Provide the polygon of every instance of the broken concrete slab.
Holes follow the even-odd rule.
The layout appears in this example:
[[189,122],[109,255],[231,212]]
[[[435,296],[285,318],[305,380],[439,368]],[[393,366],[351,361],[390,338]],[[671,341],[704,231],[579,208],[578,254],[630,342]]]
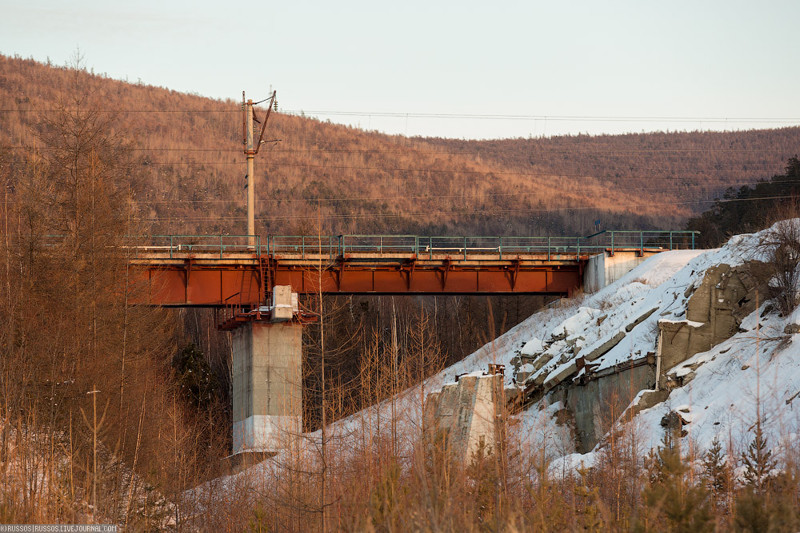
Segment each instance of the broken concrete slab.
[[658,310],[658,307],[654,307],[641,315],[636,319],[625,327],[625,332],[630,332],[637,326],[652,315],[656,311]]
[[540,357],[533,361],[532,364],[535,371],[539,370],[547,364],[552,358],[554,354],[545,352],[545,353],[540,355]]
[[588,361],[593,361],[604,355],[622,341],[626,335],[624,328],[616,332],[613,336],[594,349],[582,356]]
[[556,370],[555,372],[550,374],[543,384],[545,391],[550,390],[562,381],[576,372],[577,372],[577,366],[575,361],[573,361],[568,364],[564,365]]
[[670,391],[666,390],[643,390],[635,407],[634,415],[643,410],[648,409],[656,405],[665,401],[668,397]]

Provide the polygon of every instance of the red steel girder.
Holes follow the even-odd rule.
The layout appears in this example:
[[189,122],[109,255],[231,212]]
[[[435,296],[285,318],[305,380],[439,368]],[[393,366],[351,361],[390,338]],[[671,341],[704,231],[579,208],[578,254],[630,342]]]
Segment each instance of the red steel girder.
[[252,305],[259,303],[262,299],[260,271],[256,268],[225,269],[193,268],[190,276],[188,270],[173,268],[143,268],[135,266],[131,270],[133,283],[144,290],[134,291],[133,303],[163,306],[203,306]]
[[409,260],[390,262],[339,259],[319,267],[319,263],[262,258],[233,265],[193,260],[177,261],[139,261],[132,264],[134,276],[146,290],[136,303],[167,306],[202,306],[257,305],[262,302],[266,289],[278,285],[291,285],[297,293],[316,293],[321,289],[323,293],[358,294],[541,294],[566,295],[582,285],[582,261],[564,261],[527,263],[519,260],[466,262],[448,259],[431,262]]

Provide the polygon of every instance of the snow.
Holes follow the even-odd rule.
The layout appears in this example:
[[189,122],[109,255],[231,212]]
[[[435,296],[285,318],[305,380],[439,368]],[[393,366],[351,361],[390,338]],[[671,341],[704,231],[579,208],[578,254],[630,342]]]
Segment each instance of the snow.
[[[575,364],[575,358],[601,346],[617,334],[624,333],[624,339],[599,359],[600,369],[610,367],[620,362],[640,358],[655,350],[658,318],[671,317],[676,320],[681,319],[675,314],[684,312],[686,298],[683,294],[689,284],[702,277],[702,264],[696,260],[716,251],[689,250],[665,252],[649,258],[615,283],[579,301],[568,301],[537,313],[467,357],[422,384],[425,393],[440,389],[446,382],[453,382],[458,374],[486,371],[489,363],[506,364],[506,387],[515,387],[512,359],[521,354],[530,357],[552,358],[528,379],[544,374],[548,379]],[[568,427],[556,425],[553,415],[564,406],[540,402],[517,416],[517,434],[526,445],[536,449],[545,449],[547,457],[553,460],[575,453]],[[403,394],[401,401],[419,401],[421,389],[417,386]],[[420,423],[421,409],[417,407],[404,412],[415,425]],[[388,416],[385,405],[368,410],[380,418]],[[649,316],[629,331],[625,327],[649,312]],[[355,415],[337,424],[352,425],[360,415]],[[530,372],[533,368],[529,363],[519,366],[520,372]],[[594,460],[584,457],[576,461],[590,465]]]
[[703,327],[704,323],[694,321],[686,320],[678,320],[662,319],[658,321],[664,323],[679,324],[683,324],[694,328],[698,328]]
[[[626,335],[593,363],[600,363],[595,372],[655,352],[659,320],[679,322],[696,328],[703,324],[685,320],[688,289],[699,287],[707,269],[722,264],[737,266],[754,259],[765,260],[767,252],[762,233],[735,236],[721,249],[664,252],[649,258],[613,284],[581,300],[537,313],[427,383],[434,390],[439,379],[471,370],[486,369],[489,362],[506,364],[506,386],[513,387],[512,359],[520,353],[546,362],[528,378],[529,382],[543,375],[545,382],[573,365],[577,357],[591,353],[621,333]],[[675,389],[667,401],[640,413],[634,422],[648,437],[650,446],[657,446],[664,434],[659,422],[676,404],[689,409],[681,413],[691,437],[701,446],[709,446],[715,435],[731,434],[736,441],[748,441],[748,429],[755,420],[754,398],[757,387],[753,349],[757,341],[754,334],[761,309],[747,317],[742,324],[743,331],[709,351],[698,354],[675,368],[676,375],[685,376],[695,371],[695,378],[685,386]],[[800,344],[784,346],[775,340],[761,340],[761,400],[782,416],[768,415],[776,430],[789,427],[787,417],[800,420],[800,399],[782,410],[778,406],[800,391],[800,365],[792,365],[792,359],[800,358]],[[519,414],[520,425],[532,434],[527,437],[538,446],[550,439],[553,449],[547,452],[551,458],[573,457],[566,462],[592,464],[592,457],[571,454],[569,439],[549,414],[558,411],[562,406],[547,406],[544,401]],[[800,323],[800,310],[785,319],[774,317],[759,326],[763,337],[778,338],[786,323]],[[518,370],[530,373],[530,364],[524,364]],[[762,377],[771,376],[771,383]],[[633,324],[649,312],[638,324]]]
[[538,352],[543,351],[543,343],[539,338],[534,337],[525,343],[520,352],[525,355],[532,355]]
[[571,316],[560,324],[551,334],[551,337],[555,337],[563,332],[567,338],[572,337],[577,333],[583,332],[585,324],[589,322],[600,314],[600,311],[589,307],[579,307],[577,313]]
[[535,368],[532,364],[528,363],[522,364],[518,371],[520,373],[529,373],[533,372]]
[[799,307],[793,311],[789,317],[787,321],[787,324],[800,324],[800,307]]

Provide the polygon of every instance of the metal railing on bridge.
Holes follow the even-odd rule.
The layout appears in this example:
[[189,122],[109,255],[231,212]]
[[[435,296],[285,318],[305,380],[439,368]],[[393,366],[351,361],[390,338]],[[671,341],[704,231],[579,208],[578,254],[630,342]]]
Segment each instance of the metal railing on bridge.
[[656,231],[614,230],[601,232],[585,237],[460,236],[378,235],[338,235],[256,236],[255,246],[248,245],[248,235],[161,235],[133,238],[141,243],[134,246],[137,250],[149,253],[165,252],[171,258],[184,252],[216,254],[221,258],[230,253],[255,253],[259,256],[297,255],[302,258],[323,256],[336,257],[354,253],[385,255],[412,254],[421,258],[444,254],[465,259],[472,254],[497,254],[501,260],[505,256],[528,255],[535,254],[545,256],[549,259],[566,259],[608,252],[613,253],[623,250],[653,251],[660,250],[695,249],[697,231]]

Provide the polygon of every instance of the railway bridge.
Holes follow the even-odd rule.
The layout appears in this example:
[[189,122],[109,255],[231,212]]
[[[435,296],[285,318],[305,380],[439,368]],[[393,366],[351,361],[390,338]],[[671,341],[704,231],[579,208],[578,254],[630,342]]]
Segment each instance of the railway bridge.
[[232,331],[233,357],[233,454],[270,452],[284,447],[287,436],[299,433],[302,427],[302,323],[314,318],[298,309],[296,294],[405,294],[428,295],[467,294],[533,294],[566,296],[579,289],[596,290],[624,274],[649,256],[666,250],[694,248],[696,231],[604,231],[585,237],[416,236],[412,235],[242,236],[218,235],[169,235],[134,238],[127,248],[131,278],[141,289],[132,294],[133,303],[173,307],[211,307],[219,310],[221,328]]
[[249,236],[209,235],[173,235],[145,237],[131,245],[130,264],[138,280],[147,283],[146,299],[137,303],[165,306],[248,307],[263,305],[276,285],[289,285],[295,293],[382,294],[531,294],[566,295],[584,286],[584,276],[591,259],[595,256],[641,258],[666,250],[694,247],[695,231],[606,231],[587,237],[510,237],[383,235],[281,236],[256,237],[254,246],[247,243]]

